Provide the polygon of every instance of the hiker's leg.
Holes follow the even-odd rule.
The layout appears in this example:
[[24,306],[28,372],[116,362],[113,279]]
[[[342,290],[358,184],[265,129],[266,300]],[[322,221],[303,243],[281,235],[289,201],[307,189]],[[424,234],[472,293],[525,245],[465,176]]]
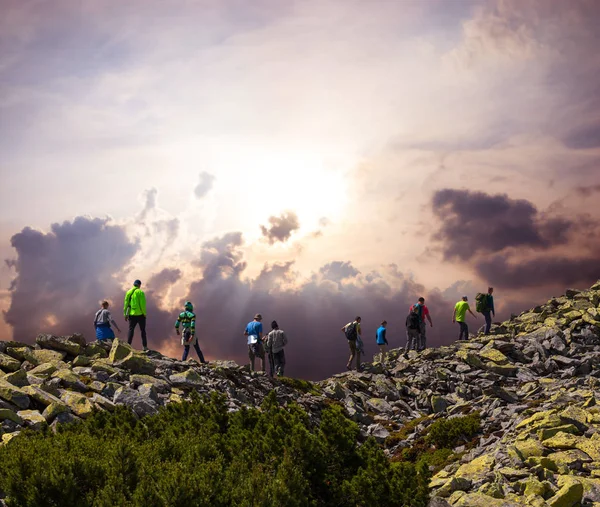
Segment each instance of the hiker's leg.
[[131,345],[133,340],[134,332],[137,322],[136,316],[130,316],[129,319],[128,340],[128,344]]
[[255,371],[255,355],[251,344],[248,347],[248,353],[250,361],[250,365],[251,371]]
[[380,347],[381,351],[381,362],[382,364],[386,362],[387,358],[387,344],[386,346],[385,344]]
[[351,369],[351,366],[353,361],[356,354],[356,345],[355,341],[349,340],[348,341],[348,342],[351,354],[347,364],[347,369]]
[[485,326],[485,330],[484,332],[487,336],[490,332],[492,321],[491,313],[492,312],[488,311],[483,312],[483,313],[485,320],[486,325]]
[[279,376],[283,376],[285,367],[286,361],[284,350],[281,350],[278,354],[278,358],[279,364],[277,370],[277,375]]
[[147,348],[147,344],[146,325],[146,316],[140,316],[139,321],[140,328],[141,330],[142,340],[142,344],[144,348]]
[[356,354],[356,367],[357,371],[360,371],[361,359],[360,361],[361,357],[360,358],[361,354],[360,353],[357,349]]
[[202,352],[199,346],[197,339],[196,338],[196,342],[194,344],[194,348],[196,352],[201,363],[205,363],[206,362]]
[[183,356],[182,357],[182,361],[186,361],[187,358],[189,353],[190,347],[189,345],[185,345],[184,348]]
[[426,322],[422,321],[420,327],[420,346],[419,350],[424,350],[426,347]]

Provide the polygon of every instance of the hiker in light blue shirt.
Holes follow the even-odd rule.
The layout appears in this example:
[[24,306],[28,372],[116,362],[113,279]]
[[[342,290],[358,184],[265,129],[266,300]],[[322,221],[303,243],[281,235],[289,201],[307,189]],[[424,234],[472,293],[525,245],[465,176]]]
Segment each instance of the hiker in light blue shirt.
[[379,347],[380,353],[380,361],[383,365],[386,359],[388,342],[386,336],[386,329],[387,323],[384,319],[376,332],[376,342]]
[[265,372],[265,352],[263,344],[263,337],[262,318],[261,314],[256,314],[253,321],[249,322],[246,327],[244,332],[244,336],[247,336],[248,352],[251,364],[251,371],[255,371],[255,360],[257,356],[261,361],[262,366],[261,371]]

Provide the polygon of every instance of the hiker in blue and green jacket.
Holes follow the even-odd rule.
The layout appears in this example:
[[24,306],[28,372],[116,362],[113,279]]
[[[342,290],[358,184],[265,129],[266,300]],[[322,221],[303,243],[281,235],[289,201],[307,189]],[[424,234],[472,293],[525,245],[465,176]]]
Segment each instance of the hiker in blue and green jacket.
[[184,347],[182,361],[186,361],[190,350],[190,345],[193,345],[199,359],[202,364],[206,363],[202,352],[199,346],[195,328],[196,316],[193,310],[192,302],[186,301],[184,307],[184,311],[181,312],[175,323],[175,329],[178,336],[180,333],[180,324],[182,328],[182,336],[181,343]]

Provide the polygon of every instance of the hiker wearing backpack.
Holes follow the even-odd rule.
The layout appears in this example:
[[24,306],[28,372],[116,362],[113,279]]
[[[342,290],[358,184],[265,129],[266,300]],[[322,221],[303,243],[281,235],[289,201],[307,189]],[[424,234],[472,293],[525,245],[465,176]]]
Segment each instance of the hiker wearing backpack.
[[471,310],[469,305],[467,296],[463,296],[461,301],[457,302],[454,309],[452,320],[453,323],[457,322],[459,325],[459,336],[458,340],[462,340],[464,335],[464,340],[469,340],[469,333],[468,326],[466,322],[466,313],[467,311],[476,318],[477,318]]
[[431,327],[433,326],[429,310],[425,304],[425,299],[422,297],[420,297],[415,305],[411,306],[409,313],[414,311],[420,315],[421,319],[420,328],[419,339],[417,343],[417,351],[423,351],[426,347],[426,324],[425,320],[427,319]]
[[360,372],[360,355],[361,351],[360,346],[357,346],[358,338],[361,332],[361,317],[357,316],[355,320],[342,327],[341,330],[345,335],[350,349],[351,355],[346,366],[347,370],[351,370],[353,361],[356,357],[356,370]]
[[255,359],[258,357],[261,361],[261,371],[265,372],[265,350],[263,344],[263,337],[262,318],[261,314],[256,314],[253,321],[249,322],[246,327],[244,332],[244,336],[247,336],[248,352],[250,361],[251,371],[255,371]]
[[406,320],[407,342],[405,349],[404,356],[406,359],[410,350],[418,351],[419,339],[421,333],[422,321],[418,308],[417,309],[415,304],[410,310]]
[[148,351],[147,345],[146,324],[146,301],[144,292],[141,289],[141,280],[135,280],[133,286],[126,294],[124,300],[124,314],[125,320],[129,322],[128,339],[128,345],[132,344],[135,328],[138,324],[140,328],[142,339],[143,350]]
[[196,316],[193,310],[192,302],[186,301],[184,307],[184,311],[180,313],[175,323],[176,334],[180,336],[180,324],[182,328],[182,334],[181,343],[184,347],[182,361],[186,361],[190,350],[190,346],[193,346],[201,363],[206,364],[207,363],[199,346],[197,336],[195,330]]
[[487,294],[479,293],[476,296],[476,311],[484,316],[485,322],[484,334],[487,335],[490,333],[492,322],[492,317],[495,317],[495,312],[493,294],[493,287],[489,287]]
[[[269,350],[273,360],[273,365],[274,371],[277,376],[283,376],[286,362],[285,358],[284,347],[287,345],[288,341],[287,337],[284,331],[280,329],[277,322],[273,321],[271,325],[272,331],[267,336],[265,344],[265,347]],[[271,376],[273,376],[273,371],[271,371]]]
[[385,363],[387,351],[388,342],[386,336],[386,329],[387,323],[384,319],[379,327],[376,332],[376,342],[379,348],[380,352],[380,361],[383,365]]

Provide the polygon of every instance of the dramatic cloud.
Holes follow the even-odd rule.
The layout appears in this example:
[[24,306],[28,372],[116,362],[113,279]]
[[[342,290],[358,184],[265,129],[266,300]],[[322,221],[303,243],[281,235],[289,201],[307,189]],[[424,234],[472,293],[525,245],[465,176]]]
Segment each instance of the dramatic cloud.
[[215,176],[205,171],[199,174],[199,182],[194,189],[194,193],[197,198],[200,199],[204,198],[210,191],[213,187],[215,179]]
[[268,219],[270,225],[269,227],[261,226],[262,235],[268,240],[269,244],[272,244],[276,242],[286,242],[291,236],[292,233],[300,228],[298,217],[294,212],[286,212],[278,217],[272,216]]
[[361,272],[353,267],[350,262],[335,261],[320,268],[320,272],[324,279],[339,282],[345,279],[357,277],[356,276]]
[[82,332],[89,338],[94,314],[100,301],[105,298],[113,301],[116,311],[120,312],[120,285],[115,277],[131,260],[138,250],[138,245],[129,240],[123,228],[110,224],[108,220],[78,217],[72,222],[52,225],[50,233],[44,233],[28,228],[13,236],[11,241],[18,258],[9,262],[17,274],[11,288],[11,304],[5,315],[6,321],[13,326],[15,339],[31,342],[39,332],[67,333]]
[[529,201],[511,199],[506,195],[489,195],[482,192],[474,192],[466,190],[444,189],[436,192],[432,201],[433,212],[441,222],[441,227],[433,238],[443,242],[443,251],[445,259],[468,260],[481,253],[494,253],[509,247],[528,247],[544,249],[557,244],[564,244],[567,240],[567,233],[572,222],[559,218],[548,218],[540,214],[536,208]]
[[[513,200],[504,195],[493,195],[465,190],[444,189],[435,193],[432,202],[433,211],[441,225],[432,238],[440,243],[445,260],[470,261],[470,265],[481,278],[498,287],[519,289],[578,284],[587,285],[600,278],[600,243],[599,238],[600,220],[588,215],[576,215],[567,208],[558,207],[568,218],[546,216],[527,200]],[[583,197],[588,195],[587,189],[576,189]]]

